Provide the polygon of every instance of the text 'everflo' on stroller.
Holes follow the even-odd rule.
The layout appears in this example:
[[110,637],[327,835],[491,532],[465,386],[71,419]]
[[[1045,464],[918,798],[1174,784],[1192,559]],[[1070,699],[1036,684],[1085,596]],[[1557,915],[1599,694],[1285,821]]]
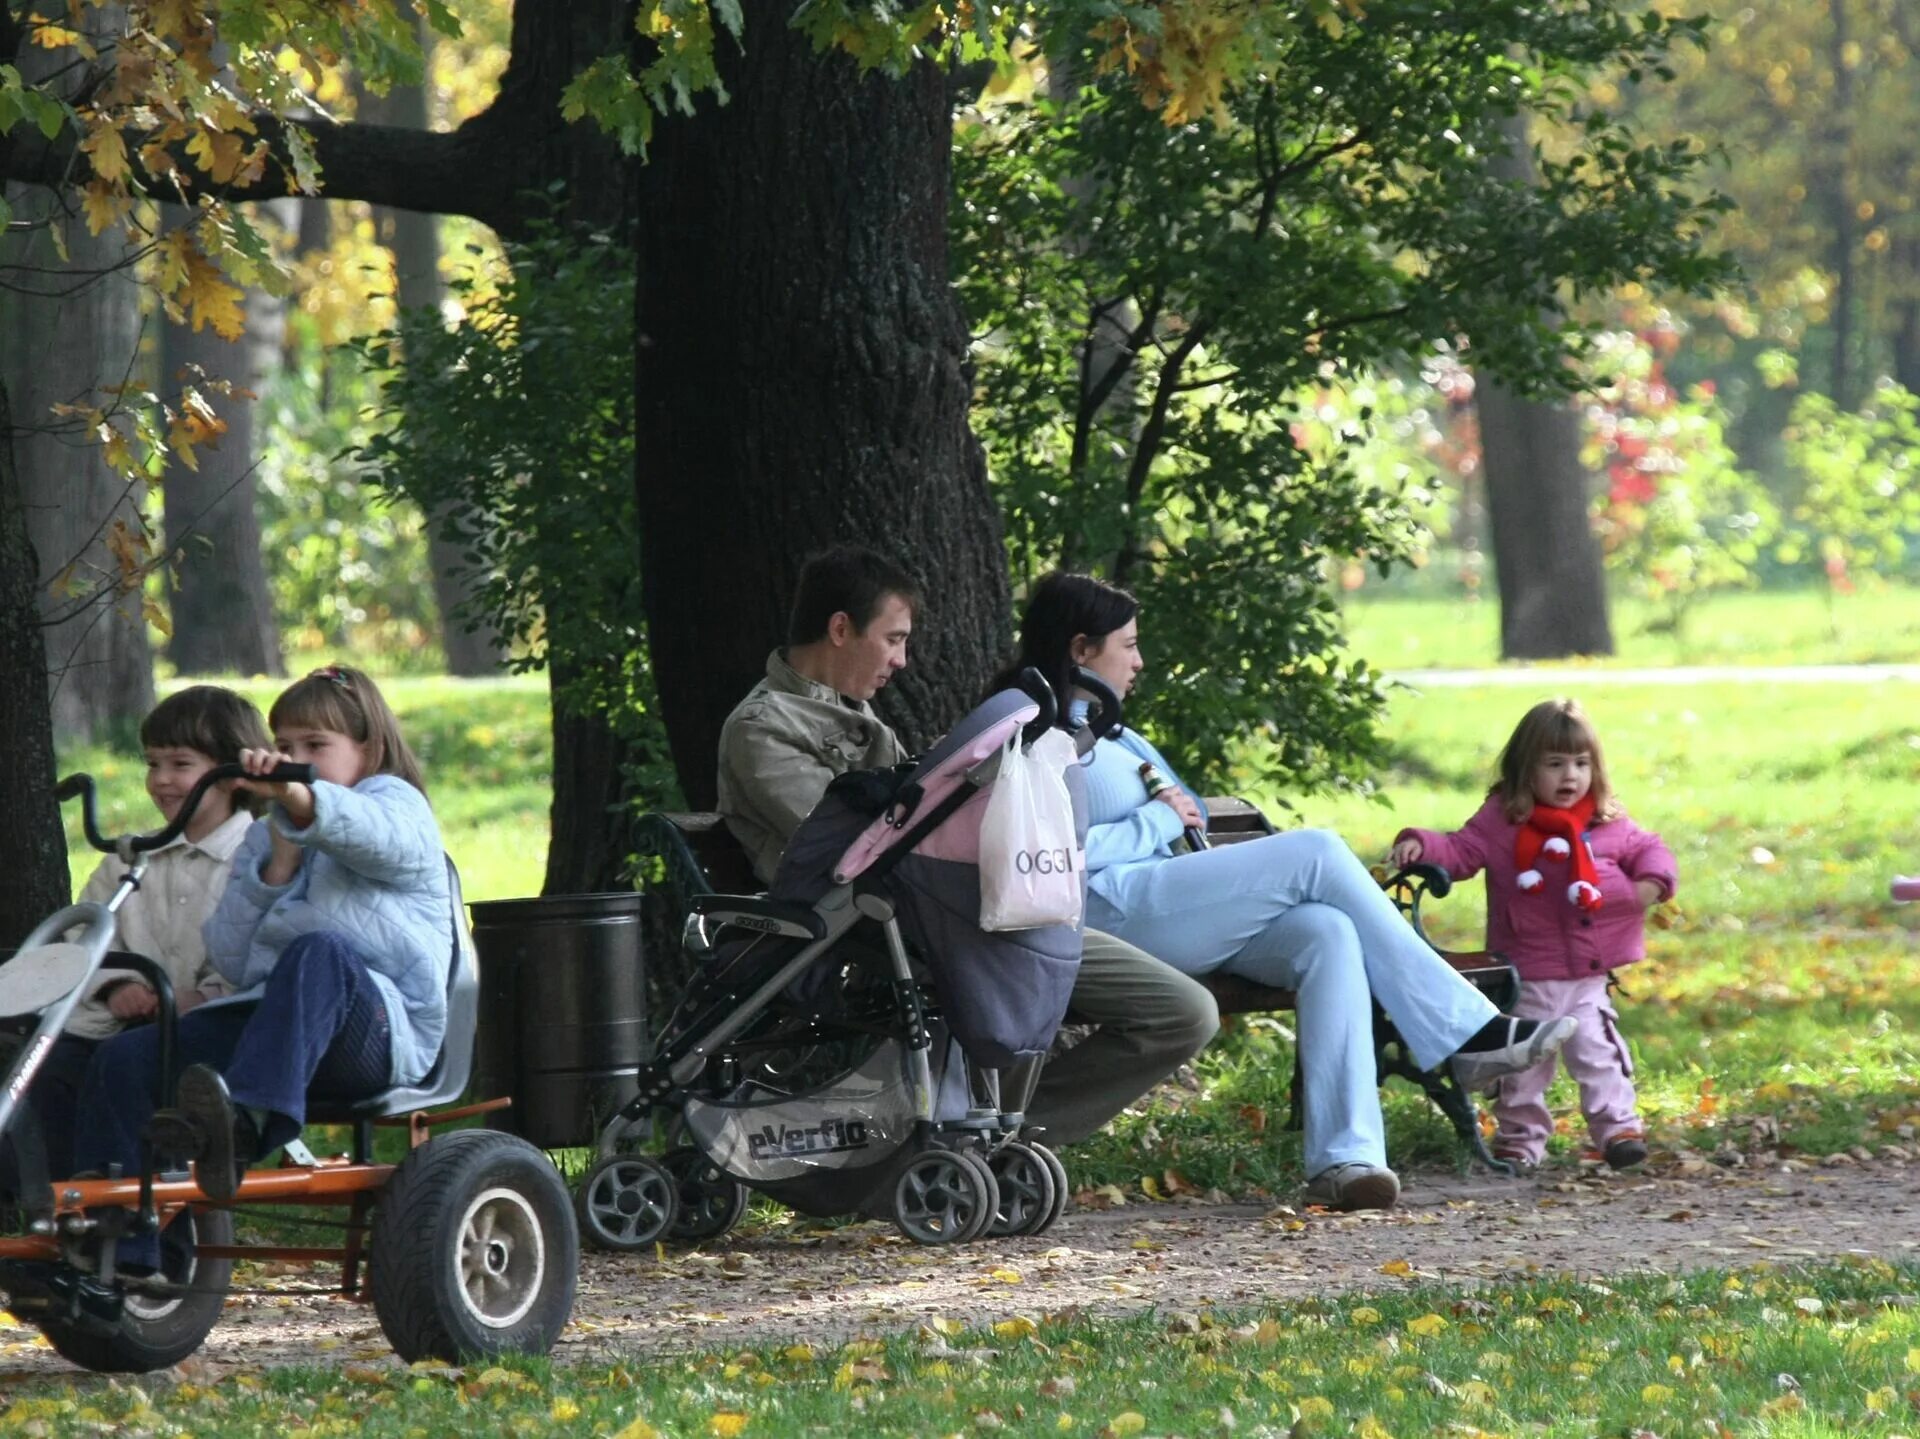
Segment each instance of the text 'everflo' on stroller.
[[[689,947],[701,960],[638,1079],[639,1094],[601,1129],[598,1159],[575,1196],[586,1237],[609,1249],[643,1249],[664,1237],[698,1240],[724,1233],[742,1215],[750,1188],[808,1215],[885,1214],[913,1241],[935,1245],[990,1234],[1039,1234],[1061,1215],[1068,1176],[1049,1149],[1019,1137],[1041,1061],[1058,1031],[1079,966],[1081,933],[1068,924],[989,934],[980,928],[980,822],[1009,745],[1028,747],[1054,724],[1057,702],[1043,679],[1029,669],[1017,689],[1000,692],[972,711],[916,765],[842,775],[790,840],[769,897],[699,896],[687,924]],[[1119,702],[1097,677],[1080,674],[1098,709],[1077,740],[1080,753],[1119,724]],[[686,1141],[657,1160],[622,1149],[658,1119]],[[1086,802],[1077,764],[1065,766],[1080,849],[1084,847]]]

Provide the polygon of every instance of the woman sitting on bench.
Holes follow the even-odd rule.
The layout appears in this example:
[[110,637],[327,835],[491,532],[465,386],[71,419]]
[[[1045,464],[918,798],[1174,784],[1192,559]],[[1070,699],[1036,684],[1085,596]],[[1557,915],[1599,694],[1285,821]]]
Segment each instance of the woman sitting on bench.
[[[1577,1028],[1570,1017],[1536,1022],[1505,1016],[1417,936],[1350,849],[1332,833],[1302,829],[1217,849],[1188,850],[1183,834],[1206,826],[1205,814],[1156,749],[1130,728],[1096,744],[1085,761],[1091,824],[1087,840],[1088,924],[1132,942],[1191,975],[1222,972],[1295,992],[1303,1075],[1307,1199],[1342,1209],[1389,1208],[1399,1196],[1398,1178],[1387,1168],[1372,1037],[1372,1004],[1377,1000],[1423,1067],[1450,1062],[1460,1083],[1472,1089],[1530,1067],[1562,1046]],[[1055,572],[1037,583],[1023,617],[1018,665],[1035,667],[1064,695],[1074,666],[1087,668],[1123,697],[1143,667],[1134,597],[1089,576]],[[1079,692],[1063,724],[1084,723],[1088,697]]]

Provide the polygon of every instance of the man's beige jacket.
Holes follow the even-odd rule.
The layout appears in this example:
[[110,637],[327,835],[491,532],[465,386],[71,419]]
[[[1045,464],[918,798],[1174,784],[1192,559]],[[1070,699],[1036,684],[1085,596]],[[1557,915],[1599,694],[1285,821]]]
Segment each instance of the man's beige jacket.
[[865,702],[856,702],[796,672],[777,649],[768,658],[766,676],[728,716],[719,743],[718,810],[747,852],[762,883],[770,883],[786,842],[838,775],[854,770],[890,766],[907,758],[897,738]]

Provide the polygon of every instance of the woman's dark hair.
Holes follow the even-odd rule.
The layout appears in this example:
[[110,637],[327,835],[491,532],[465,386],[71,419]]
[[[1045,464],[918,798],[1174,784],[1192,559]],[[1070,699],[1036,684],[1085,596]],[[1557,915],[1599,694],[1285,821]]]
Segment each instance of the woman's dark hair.
[[801,570],[789,619],[787,641],[790,648],[810,644],[825,636],[834,614],[846,612],[860,633],[876,618],[889,594],[899,596],[911,610],[918,611],[922,602],[919,586],[902,568],[880,554],[860,546],[846,545],[810,557]]
[[1071,643],[1078,635],[1099,642],[1137,617],[1138,602],[1129,592],[1088,575],[1053,570],[1035,584],[1022,615],[1017,657],[1012,666],[995,682],[995,690],[1017,686],[1019,671],[1030,666],[1039,671],[1053,689],[1060,706],[1060,724],[1067,728],[1073,685],[1070,677],[1074,666]]

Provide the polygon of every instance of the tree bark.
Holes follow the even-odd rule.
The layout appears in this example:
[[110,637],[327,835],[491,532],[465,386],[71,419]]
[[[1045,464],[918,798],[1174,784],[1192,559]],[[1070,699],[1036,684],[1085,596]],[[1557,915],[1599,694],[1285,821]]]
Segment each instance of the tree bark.
[[11,448],[12,425],[5,385],[0,382],[0,672],[11,681],[0,689],[0,793],[9,797],[5,824],[0,824],[0,946],[16,946],[38,921],[70,901],[70,889],[66,845],[58,810],[50,799],[56,776],[51,722],[42,684],[47,665],[43,636],[37,620],[34,576],[39,573]]
[[1911,393],[1920,394],[1920,229],[1895,240],[1892,247],[1892,267],[1896,298],[1893,305],[1892,372],[1895,381]]
[[[1603,559],[1589,516],[1589,478],[1579,459],[1580,437],[1577,413],[1567,403],[1525,398],[1485,372],[1476,372],[1474,390],[1495,578],[1501,605],[1501,655],[1510,660],[1613,653]],[[1512,184],[1530,187],[1538,182],[1525,116],[1513,117],[1502,126],[1509,148],[1489,161],[1494,174]]]
[[[199,387],[227,428],[216,447],[197,450],[193,467],[174,457],[168,464],[162,489],[165,538],[171,560],[167,573],[172,634],[166,653],[181,674],[284,675],[256,508],[254,410],[262,376],[274,362],[272,337],[257,323],[261,306],[248,296],[248,330],[238,341],[225,341],[209,327],[199,331],[162,319],[159,393],[171,402],[183,387]],[[182,207],[164,206],[168,229],[191,219]],[[201,380],[230,382],[237,392],[226,396],[206,387]]]
[[[544,7],[521,3],[514,10],[513,55],[495,110],[511,104],[532,112],[537,177],[562,182],[560,221],[622,233],[631,228],[635,163],[620,154],[617,144],[589,126],[568,127],[559,121],[559,91],[585,64],[630,42],[629,8],[618,0],[587,0],[547,13]],[[625,777],[630,761],[638,759],[604,716],[577,713],[566,701],[569,656],[548,655],[554,761],[549,851],[543,894],[605,891],[628,886],[627,859],[633,851],[633,800]],[[519,207],[501,228],[509,238],[526,234],[530,222],[542,217],[538,202],[528,203],[526,177],[519,180]]]
[[1009,608],[999,517],[986,488],[983,455],[968,427],[967,333],[948,281],[946,222],[951,117],[944,77],[928,63],[897,80],[860,72],[846,56],[819,56],[789,25],[787,0],[749,3],[745,56],[723,40],[721,73],[733,102],[661,125],[642,183],[636,413],[642,570],[655,675],[677,772],[690,803],[713,803],[716,739],[727,712],[762,674],[767,651],[782,642],[794,581],[808,553],[839,541],[860,541],[891,554],[932,585],[914,631],[914,664],[882,694],[882,711],[914,747],[936,737],[978,696],[1007,649]]
[[1829,59],[1835,90],[1827,125],[1826,207],[1830,228],[1830,262],[1833,273],[1833,292],[1829,323],[1831,336],[1830,397],[1841,410],[1851,411],[1858,407],[1860,385],[1855,353],[1858,303],[1857,223],[1852,175],[1853,166],[1854,78],[1849,56],[1849,23],[1846,0],[1829,0]]
[[[457,519],[457,510],[440,510],[428,516],[429,558],[447,671],[457,677],[484,677],[500,672],[506,653],[493,627],[476,619],[473,601],[479,585],[459,543],[444,537],[447,527]],[[374,212],[376,235],[394,256],[395,300],[404,324],[438,324],[444,289],[439,270],[440,255],[439,220],[434,215],[379,205]],[[425,86],[397,87],[384,96],[362,92],[359,113],[364,119],[426,132],[430,124]],[[432,34],[417,11],[412,24],[426,64],[430,63]]]
[[1579,418],[1571,406],[1522,398],[1484,374],[1476,376],[1475,399],[1479,415],[1495,574],[1501,605],[1501,655],[1507,659],[1543,659],[1613,652],[1603,566],[1589,518],[1588,474],[1579,461]]
[[44,568],[36,578],[49,665],[53,728],[66,740],[78,743],[136,726],[155,701],[140,582],[121,588],[122,571],[106,544],[116,522],[138,534],[142,526],[126,482],[106,467],[98,440],[52,413],[54,404],[106,404],[101,387],[120,384],[134,374],[138,330],[136,282],[129,271],[113,269],[125,256],[116,236],[93,237],[79,219],[65,217],[51,194],[30,192],[15,203],[16,219],[46,220],[62,229],[70,259],[61,261],[45,228],[6,243],[0,262],[42,267],[27,285],[0,291],[0,378],[12,396],[14,462],[30,532]]

